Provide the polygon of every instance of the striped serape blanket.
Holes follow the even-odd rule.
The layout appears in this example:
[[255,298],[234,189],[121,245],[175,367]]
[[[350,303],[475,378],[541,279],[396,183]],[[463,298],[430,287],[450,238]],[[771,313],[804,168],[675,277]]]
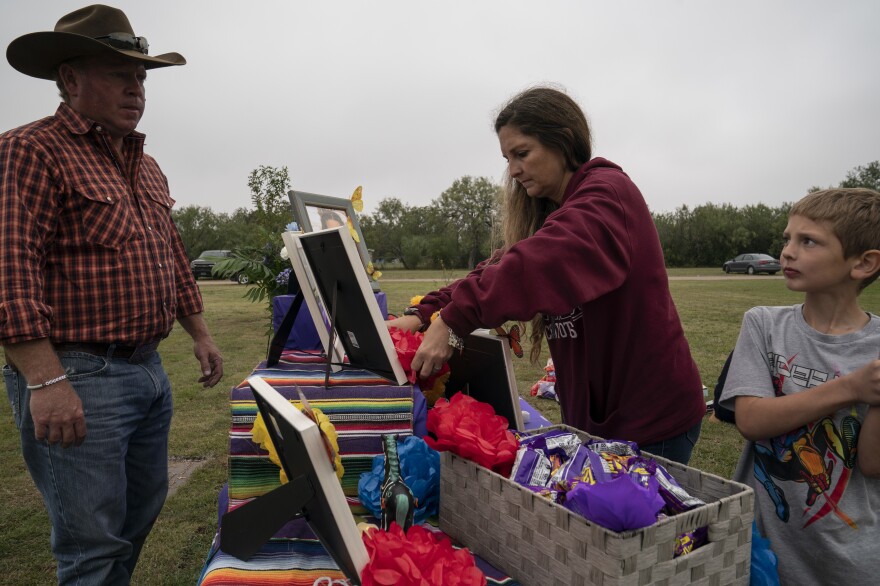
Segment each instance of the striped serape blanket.
[[[324,387],[324,365],[312,354],[285,350],[278,365],[268,369],[263,361],[254,371],[293,403],[299,403],[295,385],[299,385],[310,404],[324,412],[336,428],[344,471],[342,488],[356,521],[366,520],[374,522],[358,499],[357,486],[361,474],[370,470],[374,456],[382,454],[381,435],[390,433],[405,437],[412,434],[414,394],[422,392],[409,386],[397,386],[367,371],[349,368],[331,374],[329,387]],[[277,585],[312,586],[323,578],[342,580],[344,576],[303,519],[296,519],[286,524],[253,558],[245,562],[219,550],[219,533],[216,535],[199,583],[203,586],[246,585],[272,586]],[[255,498],[271,491],[280,485],[279,468],[269,461],[268,454],[252,441],[251,430],[258,411],[250,386],[244,380],[230,392],[231,422],[229,445],[229,480],[218,501],[219,516]],[[478,559],[478,563],[491,584],[514,585],[513,581]]]
[[[382,453],[381,435],[396,434],[402,438],[412,435],[413,393],[418,391],[409,386],[389,385],[386,380],[364,370],[344,370],[331,376],[329,389],[323,386],[324,370],[283,362],[270,370],[262,363],[253,373],[262,377],[285,397],[298,403],[298,396],[294,385],[299,385],[311,405],[326,414],[336,429],[344,472],[341,484],[354,514],[365,513],[357,498],[357,485],[361,474],[370,470],[373,457]],[[279,486],[279,469],[251,439],[251,429],[257,414],[257,406],[246,380],[231,391],[232,422],[229,449],[229,487],[230,507],[235,508],[247,500],[266,493]]]

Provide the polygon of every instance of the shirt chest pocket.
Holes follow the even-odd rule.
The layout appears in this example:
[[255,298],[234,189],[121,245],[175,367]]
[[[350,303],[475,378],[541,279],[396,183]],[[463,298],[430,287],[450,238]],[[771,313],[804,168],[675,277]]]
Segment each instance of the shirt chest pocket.
[[108,248],[119,249],[135,236],[132,213],[129,203],[128,194],[125,187],[111,184],[82,183],[74,187],[75,197],[74,205],[78,206],[82,220],[83,236],[86,242]]
[[141,200],[148,203],[144,207],[144,220],[147,224],[148,230],[157,230],[160,235],[166,237],[170,230],[175,230],[171,215],[171,211],[174,201],[168,194],[166,190],[162,190],[148,187],[143,190],[145,197]]

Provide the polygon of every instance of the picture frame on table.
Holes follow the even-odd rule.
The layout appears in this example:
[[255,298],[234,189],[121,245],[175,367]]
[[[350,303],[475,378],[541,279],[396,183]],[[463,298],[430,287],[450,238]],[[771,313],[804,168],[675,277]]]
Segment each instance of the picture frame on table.
[[282,238],[287,250],[293,273],[297,280],[305,303],[325,352],[330,358],[332,373],[341,370],[345,355],[344,348],[338,336],[334,341],[332,349],[330,345],[330,311],[325,305],[319,290],[312,271],[309,267],[303,248],[296,233],[289,231],[282,234]]
[[361,585],[361,574],[369,561],[369,556],[334,469],[332,449],[315,420],[292,405],[290,401],[260,376],[254,375],[247,379],[270,438],[289,482],[226,513],[221,519],[220,548],[227,553],[245,561],[250,559],[290,520],[303,517],[339,568],[353,585]]
[[451,397],[456,391],[461,391],[477,400],[491,405],[497,415],[507,418],[510,430],[525,430],[520,403],[520,399],[512,359],[512,353],[507,338],[496,335],[493,331],[478,328],[465,339],[464,350],[460,352],[454,352],[449,361],[450,376],[446,384],[446,396]]
[[298,279],[308,284],[301,289],[317,330],[331,327],[325,316],[334,316],[332,326],[336,336],[320,336],[326,354],[337,356],[340,352],[338,346],[330,347],[330,339],[341,345],[351,367],[367,370],[399,385],[407,384],[407,377],[398,357],[366,272],[361,270],[355,242],[346,226],[299,234],[286,232],[283,237]]
[[366,271],[371,259],[353,205],[350,199],[315,194],[291,189],[288,193],[294,218],[303,233],[308,233],[344,225],[349,220],[358,237],[356,244],[358,254]]

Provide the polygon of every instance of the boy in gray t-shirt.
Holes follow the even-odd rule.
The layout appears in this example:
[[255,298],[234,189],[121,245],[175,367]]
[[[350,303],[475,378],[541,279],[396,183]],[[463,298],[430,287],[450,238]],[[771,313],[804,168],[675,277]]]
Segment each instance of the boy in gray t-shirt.
[[755,307],[745,314],[720,403],[736,411],[736,425],[747,441],[734,478],[755,488],[757,524],[779,558],[779,573],[782,584],[873,584],[880,573],[880,317],[861,310],[857,295],[878,277],[880,267],[880,192],[864,189],[833,189],[810,194],[792,207],[785,233],[781,261],[788,289],[805,293],[804,303],[793,307]]

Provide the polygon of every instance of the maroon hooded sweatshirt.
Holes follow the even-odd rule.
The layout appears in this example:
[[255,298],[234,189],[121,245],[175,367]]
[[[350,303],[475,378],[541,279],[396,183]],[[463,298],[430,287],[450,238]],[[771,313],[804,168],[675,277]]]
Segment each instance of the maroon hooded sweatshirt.
[[697,424],[705,413],[702,385],[668,287],[668,280],[658,234],[641,192],[618,165],[598,157],[580,167],[571,178],[559,207],[536,233],[514,245],[494,264],[484,263],[466,277],[441,290],[425,296],[418,308],[425,324],[436,309],[453,332],[463,337],[478,327],[497,327],[508,321],[529,321],[537,312],[545,315],[545,332],[557,377],[556,387],[564,423],[594,435],[649,444],[680,435]]

